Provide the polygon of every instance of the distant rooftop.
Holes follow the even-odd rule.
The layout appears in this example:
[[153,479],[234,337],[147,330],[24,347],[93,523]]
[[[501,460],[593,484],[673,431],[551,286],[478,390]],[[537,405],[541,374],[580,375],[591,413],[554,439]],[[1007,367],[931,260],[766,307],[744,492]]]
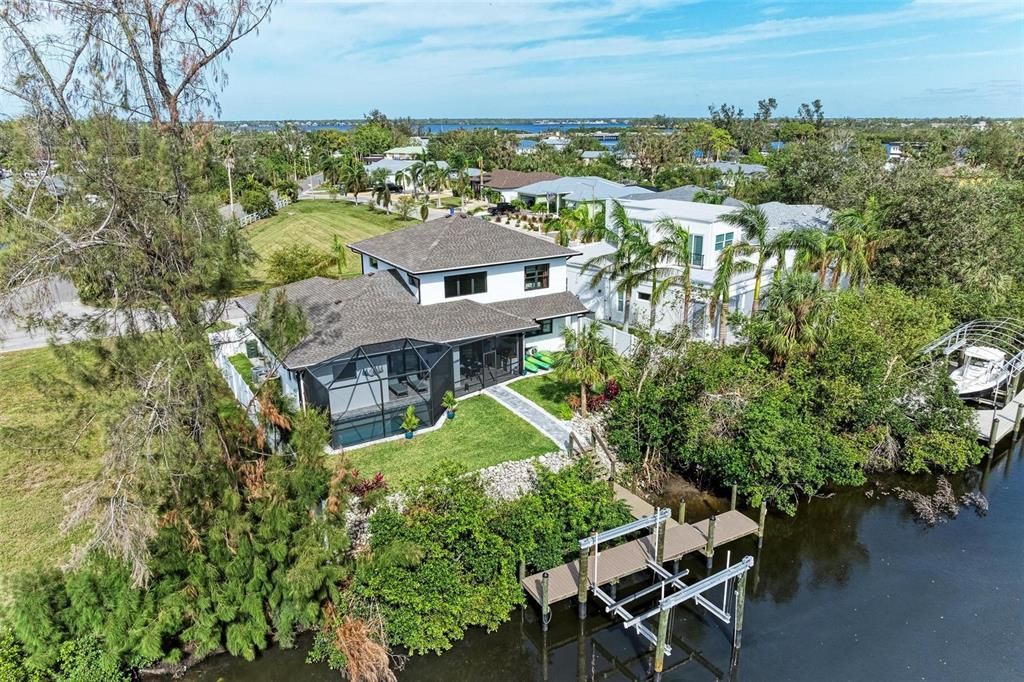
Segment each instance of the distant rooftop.
[[708,167],[717,169],[723,173],[740,173],[744,175],[752,175],[766,173],[768,168],[764,165],[758,164],[743,163],[724,161],[717,161],[707,164]]
[[559,175],[547,172],[525,172],[503,169],[495,169],[484,174],[484,183],[486,187],[499,190],[520,188],[536,182],[559,179]]
[[538,182],[519,188],[519,193],[534,196],[558,195],[573,201],[616,199],[632,194],[647,193],[651,191],[635,186],[628,186],[596,176],[584,176],[580,177],[565,177],[554,180]]

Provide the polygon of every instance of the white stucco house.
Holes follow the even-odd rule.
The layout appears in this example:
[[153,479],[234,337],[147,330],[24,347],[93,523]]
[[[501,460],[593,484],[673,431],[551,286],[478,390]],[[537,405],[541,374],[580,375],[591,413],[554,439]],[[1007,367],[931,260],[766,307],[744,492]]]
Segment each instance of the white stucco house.
[[[591,311],[568,289],[567,260],[579,253],[538,237],[458,213],[348,245],[361,258],[362,275],[345,281],[317,277],[278,288],[305,313],[310,333],[293,348],[277,353],[258,340],[261,353],[273,355],[284,390],[301,407],[324,409],[331,416],[333,447],[342,447],[398,434],[406,410],[411,405],[424,424],[433,424],[445,413],[440,399],[449,390],[459,397],[522,375],[525,356],[533,351],[560,349],[565,326],[577,326]],[[249,315],[254,313],[259,296],[240,299],[239,306]]]
[[[664,237],[655,224],[665,217],[687,227],[691,235],[691,281],[695,296],[691,304],[689,324],[692,333],[698,338],[717,338],[717,329],[709,318],[706,297],[699,294],[711,288],[718,263],[718,255],[726,246],[742,239],[739,229],[723,220],[724,215],[740,210],[743,204],[734,200],[731,204],[717,205],[659,197],[670,192],[628,196],[619,201],[629,218],[647,226],[651,241],[656,243]],[[615,248],[606,242],[576,246],[580,254],[569,259],[569,287],[594,314],[596,318],[623,324],[626,308],[624,295],[613,282],[603,281],[595,286],[592,282],[595,266],[586,267],[597,257],[613,253]],[[772,231],[809,227],[828,229],[831,211],[820,205],[789,205],[775,202],[758,205],[767,215]],[[673,287],[658,304],[655,327],[666,332],[684,323],[682,287]],[[730,288],[730,310],[749,313],[753,304],[754,273],[742,273],[733,278]],[[630,324],[648,325],[650,318],[651,282],[644,282],[632,292]],[[770,261],[762,276],[762,293],[778,264]],[[612,208],[610,200],[606,207],[606,215],[610,216]],[[795,253],[786,253],[787,262],[791,263]]]

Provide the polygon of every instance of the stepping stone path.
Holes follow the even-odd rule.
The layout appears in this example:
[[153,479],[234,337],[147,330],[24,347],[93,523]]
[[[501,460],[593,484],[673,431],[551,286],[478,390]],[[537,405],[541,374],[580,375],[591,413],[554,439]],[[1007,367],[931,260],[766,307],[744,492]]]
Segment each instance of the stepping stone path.
[[559,420],[535,403],[503,385],[496,385],[484,389],[484,393],[488,395],[525,420],[547,436],[558,445],[559,449],[563,451],[567,451],[571,430],[571,422]]

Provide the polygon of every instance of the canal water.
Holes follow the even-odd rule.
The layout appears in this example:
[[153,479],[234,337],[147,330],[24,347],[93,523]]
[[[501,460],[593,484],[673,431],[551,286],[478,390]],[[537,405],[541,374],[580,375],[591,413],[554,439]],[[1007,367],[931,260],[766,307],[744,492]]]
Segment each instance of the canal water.
[[[730,545],[732,562],[749,553],[757,561],[749,578],[743,642],[736,664],[730,668],[731,649],[728,628],[693,607],[677,609],[672,629],[674,653],[666,659],[664,680],[954,680],[1024,680],[1024,457],[1020,443],[1008,452],[953,482],[958,494],[980,489],[991,504],[985,517],[968,508],[950,521],[929,528],[915,520],[906,503],[887,491],[897,486],[931,492],[935,481],[923,478],[883,477],[865,487],[802,503],[796,517],[770,516],[761,551],[752,537]],[[543,637],[534,607],[515,612],[511,620],[492,634],[473,630],[448,653],[410,658],[398,679],[429,682],[549,680],[646,680],[652,665],[650,646],[597,613],[581,624],[572,604],[556,604],[549,633]],[[191,682],[285,680],[299,682],[338,680],[337,673],[304,663],[305,650],[272,650],[252,663],[226,657],[214,659],[189,674]],[[692,579],[705,576],[703,561],[686,561]],[[721,549],[715,555],[716,569],[725,565],[726,552]]]

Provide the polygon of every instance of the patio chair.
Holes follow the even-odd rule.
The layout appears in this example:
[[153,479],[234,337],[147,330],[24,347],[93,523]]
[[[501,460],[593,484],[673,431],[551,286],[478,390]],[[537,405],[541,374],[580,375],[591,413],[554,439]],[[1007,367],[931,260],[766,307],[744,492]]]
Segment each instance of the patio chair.
[[389,391],[397,397],[407,396],[409,387],[398,378],[394,377],[389,377],[388,381]]

